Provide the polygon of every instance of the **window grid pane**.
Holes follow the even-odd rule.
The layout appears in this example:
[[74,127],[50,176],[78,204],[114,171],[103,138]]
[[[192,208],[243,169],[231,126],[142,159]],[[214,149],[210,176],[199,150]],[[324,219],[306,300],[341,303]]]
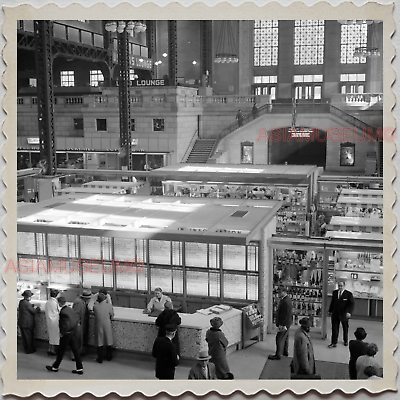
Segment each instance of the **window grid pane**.
[[367,26],[366,22],[361,24],[345,24],[341,25],[341,64],[353,64],[366,63],[366,57],[354,57],[354,52],[356,47],[363,47],[367,46]]
[[99,86],[99,82],[104,82],[104,77],[101,70],[91,70],[90,73],[90,86]]
[[294,41],[294,65],[318,65],[323,64],[324,60],[324,20],[295,20]]
[[254,23],[254,66],[273,66],[278,65],[278,20],[255,20]]
[[60,74],[61,82],[61,86],[66,87],[74,86],[74,71],[61,71]]

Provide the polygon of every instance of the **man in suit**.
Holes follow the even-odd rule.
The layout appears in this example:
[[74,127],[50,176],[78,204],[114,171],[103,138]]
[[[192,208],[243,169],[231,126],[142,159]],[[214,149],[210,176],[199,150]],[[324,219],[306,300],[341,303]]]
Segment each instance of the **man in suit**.
[[60,344],[58,349],[56,361],[50,366],[46,366],[47,371],[57,372],[62,361],[67,347],[69,344],[75,359],[76,369],[71,372],[82,376],[83,372],[83,367],[79,350],[78,325],[78,315],[72,308],[67,306],[65,298],[61,296],[57,299],[60,307],[59,325],[60,331]]
[[347,346],[348,344],[348,338],[349,320],[354,309],[354,300],[353,296],[351,292],[345,289],[345,283],[342,281],[338,281],[338,289],[333,291],[331,300],[328,312],[331,317],[332,326],[332,330],[331,343],[328,347],[333,348],[337,346],[337,342],[339,333],[339,327],[341,322],[343,329],[343,335],[344,345]]
[[179,356],[177,354],[175,345],[171,342],[175,334],[178,326],[170,324],[166,326],[166,336],[162,337],[157,337],[154,343],[152,351],[152,356],[156,359],[155,376],[161,380],[174,379],[175,372],[175,368],[178,364],[179,360]]
[[88,305],[89,301],[91,300],[92,294],[90,289],[84,289],[81,295],[74,300],[72,308],[77,313],[78,317],[78,348],[82,358],[83,354],[83,347],[88,345],[89,316],[89,312]]
[[278,293],[280,300],[276,315],[276,319],[275,323],[278,329],[276,337],[276,351],[274,355],[269,355],[267,359],[274,360],[279,360],[282,356],[288,356],[288,347],[289,329],[292,323],[292,302],[290,298],[287,293],[287,289],[283,286],[279,286]]
[[209,355],[207,349],[202,351],[201,350],[197,359],[198,361],[191,369],[188,376],[188,380],[213,380],[217,379],[216,374],[216,369],[214,364],[208,361],[212,358]]
[[26,290],[22,293],[23,299],[19,302],[18,315],[18,326],[19,324],[24,349],[27,354],[34,353],[36,350],[34,343],[35,314],[40,311],[39,307],[35,309],[34,305],[30,301],[33,294],[30,290]]

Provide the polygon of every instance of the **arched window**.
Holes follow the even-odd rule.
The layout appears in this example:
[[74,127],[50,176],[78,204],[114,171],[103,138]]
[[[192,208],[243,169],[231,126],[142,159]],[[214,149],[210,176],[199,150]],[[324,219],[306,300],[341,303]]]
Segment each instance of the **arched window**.
[[278,20],[254,20],[254,66],[273,66],[278,65]]

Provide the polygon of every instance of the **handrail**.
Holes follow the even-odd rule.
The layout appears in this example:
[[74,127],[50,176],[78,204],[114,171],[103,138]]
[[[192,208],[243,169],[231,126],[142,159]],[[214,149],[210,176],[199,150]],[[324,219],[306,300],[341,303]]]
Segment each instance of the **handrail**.
[[185,163],[190,154],[191,149],[192,149],[194,144],[199,137],[198,134],[198,129],[196,129],[185,152],[183,157],[181,163]]

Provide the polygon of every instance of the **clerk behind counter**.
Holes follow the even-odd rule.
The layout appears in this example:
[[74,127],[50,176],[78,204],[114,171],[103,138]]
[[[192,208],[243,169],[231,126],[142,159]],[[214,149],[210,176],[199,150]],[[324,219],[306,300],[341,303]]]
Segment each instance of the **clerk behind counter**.
[[154,291],[155,296],[151,299],[147,306],[147,308],[144,312],[150,313],[153,311],[163,311],[165,308],[165,304],[166,302],[170,302],[172,303],[171,299],[167,296],[163,294],[162,290],[160,287],[156,287]]

